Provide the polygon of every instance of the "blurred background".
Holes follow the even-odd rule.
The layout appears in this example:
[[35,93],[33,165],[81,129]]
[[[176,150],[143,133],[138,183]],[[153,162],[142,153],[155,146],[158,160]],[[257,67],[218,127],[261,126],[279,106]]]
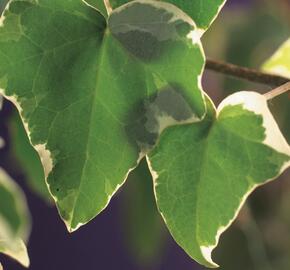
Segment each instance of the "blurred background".
[[[146,163],[142,162],[138,169],[132,173],[124,186],[112,200],[107,209],[91,222],[73,234],[69,234],[59,217],[57,211],[48,198],[45,185],[38,185],[43,176],[38,157],[29,144],[16,111],[9,102],[5,101],[0,116],[0,136],[5,139],[6,145],[0,152],[0,167],[4,167],[7,171],[23,188],[26,194],[32,216],[33,226],[28,248],[31,260],[31,270],[77,270],[81,269],[160,270],[195,270],[204,269],[191,260],[172,239],[157,212],[152,189],[152,182]],[[222,236],[219,246],[213,255],[223,270],[290,270],[290,174],[289,170],[277,180],[255,191],[246,204],[235,223]],[[203,39],[206,55],[212,58],[226,61],[246,67],[259,68],[290,35],[290,0],[229,0],[220,15]],[[203,80],[204,88],[217,104],[226,96],[239,90],[253,90],[264,93],[270,90],[269,86],[251,83],[229,78],[206,70]],[[288,93],[270,102],[270,107],[286,138],[290,144],[290,98]],[[21,266],[0,254],[0,260],[6,270],[24,270]],[[5,1],[0,0],[0,10]]]

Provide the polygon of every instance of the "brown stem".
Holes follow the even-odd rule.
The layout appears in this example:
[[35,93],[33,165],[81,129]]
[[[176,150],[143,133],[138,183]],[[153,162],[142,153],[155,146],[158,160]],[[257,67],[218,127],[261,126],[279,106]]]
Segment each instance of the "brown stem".
[[238,78],[247,80],[253,82],[265,84],[275,86],[279,86],[288,82],[289,82],[289,79],[280,76],[264,73],[257,70],[238,66],[220,61],[209,59],[207,59],[206,64],[206,69],[211,70]]

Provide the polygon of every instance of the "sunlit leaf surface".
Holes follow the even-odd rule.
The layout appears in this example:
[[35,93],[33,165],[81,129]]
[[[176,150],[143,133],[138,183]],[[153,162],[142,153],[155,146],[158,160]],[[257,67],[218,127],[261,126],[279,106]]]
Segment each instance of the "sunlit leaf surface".
[[41,158],[49,187],[58,207],[59,211],[69,230],[73,231],[90,220],[105,208],[112,196],[124,182],[129,172],[135,167],[142,156],[154,145],[159,134],[166,126],[178,123],[200,121],[206,112],[200,84],[204,63],[204,55],[199,40],[195,38],[196,27],[192,19],[173,6],[162,2],[135,2],[115,10],[107,20],[97,11],[79,0],[40,0],[38,1],[12,1],[1,20],[0,37],[0,87],[5,96],[18,107],[31,141]]
[[211,259],[212,252],[218,243],[219,237],[228,227],[232,223],[249,194],[257,187],[279,176],[284,170],[290,166],[290,148],[280,131],[268,108],[266,99],[262,95],[252,92],[240,92],[230,96],[221,103],[216,112],[212,104],[208,104],[208,114],[204,122],[168,128],[161,137],[157,146],[149,156],[154,183],[157,202],[160,211],[171,233],[177,242],[192,258],[209,267],[217,266]]

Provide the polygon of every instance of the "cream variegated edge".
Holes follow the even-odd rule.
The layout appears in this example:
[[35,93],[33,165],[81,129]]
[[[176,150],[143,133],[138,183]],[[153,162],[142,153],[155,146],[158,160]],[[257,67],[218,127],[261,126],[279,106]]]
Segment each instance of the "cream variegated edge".
[[7,17],[3,14],[6,12],[7,9],[8,11],[11,0],[7,3],[7,4],[2,14],[0,14],[0,27],[3,27],[4,26],[4,22],[6,18]]
[[[53,159],[51,152],[47,148],[45,143],[43,144],[34,145],[31,143],[31,145],[32,145],[39,155],[43,166],[46,178],[49,174],[52,171],[54,162]],[[20,116],[24,127],[30,141],[31,142],[31,140],[30,131],[28,125],[28,124],[22,115],[22,109],[20,105],[20,102],[18,102],[18,97],[14,95],[15,96],[9,96],[5,94],[5,90],[4,89],[0,89],[0,94],[2,95],[8,100],[16,107],[18,112]]]
[[[124,185],[130,173],[135,169],[136,169],[142,159],[144,158],[145,154],[141,152],[140,154],[139,152],[139,157],[135,165],[131,168],[130,168],[123,179],[122,183],[118,184],[113,192],[108,198],[107,202],[104,207],[100,210],[100,213],[104,211],[108,206],[109,205],[111,200],[119,189]],[[69,232],[72,233],[79,229],[81,227],[85,225],[89,222],[95,218],[91,218],[90,220],[85,223],[79,223],[76,227],[72,228],[68,223],[66,220],[62,219],[64,222]]]
[[[44,171],[46,180],[54,168],[55,161],[51,152],[47,146],[47,142],[43,142],[42,144],[34,145],[31,142],[31,137],[29,128],[28,124],[26,120],[22,115],[22,109],[19,101],[18,100],[19,98],[15,95],[9,96],[5,94],[5,89],[0,89],[0,94],[12,103],[16,107],[18,111],[26,132],[28,136],[30,142],[33,147],[37,152],[40,158]],[[170,7],[174,8],[173,14],[177,10],[180,12],[179,15],[184,18],[189,24],[193,25],[195,29],[189,32],[187,36],[188,39],[192,40],[192,43],[199,46],[204,59],[205,59],[205,55],[202,44],[200,38],[202,34],[201,30],[197,27],[193,20],[185,13],[181,10],[177,9],[173,4],[167,3],[158,2],[158,6]],[[110,197],[108,197],[108,201],[104,207],[100,212],[102,212],[109,204],[112,198],[116,193],[121,186],[125,183],[129,175],[139,164],[143,157],[145,157],[146,153],[140,152],[139,157],[135,165],[131,168],[128,171],[124,177],[122,183],[118,185]],[[72,228],[69,220],[66,220],[60,215],[68,230],[71,233],[77,230],[84,225],[93,219],[93,217],[84,224],[80,222],[76,227]],[[192,123],[202,121],[206,114],[206,111],[203,116],[197,120],[195,117],[185,122],[175,123],[177,122],[169,122],[163,129],[173,125],[188,123]],[[204,91],[202,85],[202,76],[205,66],[205,62],[202,69],[197,79],[198,85],[199,90],[203,93],[202,97],[205,105]],[[9,11],[9,5],[12,0],[10,0],[5,9],[1,18],[3,17],[1,27],[5,26],[5,12]],[[146,3],[150,2],[153,5],[157,4],[156,1],[151,0],[140,0],[137,2]],[[118,8],[117,10],[120,11],[133,3],[130,2]],[[91,5],[85,0],[81,0],[84,4],[98,11],[95,7]],[[57,199],[50,191],[50,186],[46,181],[48,188],[50,194],[57,204]],[[59,208],[58,211],[60,213]]]
[[[208,27],[202,28],[203,27],[198,27],[195,32],[194,38],[198,38],[200,39],[203,35],[216,19],[219,15],[219,14],[225,5],[227,0],[224,0],[223,2],[218,8],[215,15],[210,22],[209,21]],[[105,6],[107,11],[107,15],[110,16],[108,15],[112,12],[111,8],[111,5],[106,4],[106,2],[109,3],[109,0],[103,0]],[[83,2],[94,9],[101,13],[101,11],[97,8],[94,6],[90,4],[85,0],[82,0],[82,2]],[[181,10],[180,8],[175,6],[174,4],[168,3],[166,3],[172,5],[176,8]],[[128,4],[129,3],[126,3],[119,7],[118,8],[122,7]],[[143,1],[146,2],[148,2],[148,0]],[[160,5],[160,1],[158,1],[159,3]],[[133,2],[128,2],[131,3]],[[109,5],[109,9],[108,7]],[[140,3],[140,0],[139,1]]]
[[[53,161],[52,156],[49,150],[46,147],[44,143],[43,145],[39,145],[33,146],[38,153],[40,157],[41,161],[43,165],[46,177],[47,177],[53,167]],[[22,109],[20,105],[20,102],[18,102],[18,98],[16,95],[12,96],[9,96],[5,94],[5,89],[0,88],[0,95],[1,95],[11,102],[17,108],[27,134],[30,141],[31,143],[31,139],[30,132],[28,126],[28,124],[22,116]],[[0,27],[4,27],[5,25],[5,19],[6,17],[4,13],[9,12],[10,4],[13,0],[10,0],[7,4],[1,16],[0,17]]]
[[[257,115],[261,115],[263,119],[263,126],[265,129],[265,138],[262,143],[270,147],[280,153],[288,155],[290,158],[290,147],[280,130],[273,116],[268,107],[266,98],[262,95],[256,92],[243,91],[232,94],[222,101],[216,110],[218,118],[220,112],[227,106],[242,105],[245,110],[253,112]],[[214,243],[211,245],[200,245],[200,251],[206,261],[213,267],[220,267],[212,259],[212,252],[217,247],[220,237],[232,224],[235,220],[248,197],[255,189],[275,179],[290,167],[290,161],[285,162],[278,174],[274,177],[261,184],[254,184],[242,198],[238,207],[232,219],[227,224],[222,226],[217,230]],[[154,170],[152,165],[148,156],[147,157],[147,163],[152,176],[154,187],[154,195],[158,206],[158,200],[155,187],[157,186],[158,173]],[[166,225],[167,224],[166,219],[161,211],[160,213]],[[215,108],[214,104],[212,103],[213,108]],[[208,99],[212,102],[210,98]]]
[[203,35],[213,23],[219,15],[221,11],[225,5],[227,0],[224,0],[222,4],[219,7],[215,15],[212,19],[208,25],[208,27],[206,28],[199,28],[201,33],[201,36],[203,36]]
[[[150,171],[152,177],[153,185],[153,190],[156,203],[158,206],[158,198],[156,193],[156,189],[157,185],[158,185],[157,180],[159,177],[158,172],[155,171],[148,155],[146,155],[146,159],[149,171]],[[201,252],[206,260],[215,267],[218,267],[218,265],[213,262],[211,258],[211,250],[209,254],[209,252],[207,247],[201,247]],[[204,96],[215,110],[215,105],[212,100],[207,94],[208,93],[204,92]],[[168,224],[164,215],[160,210],[159,212],[160,214],[166,225]],[[201,80],[201,76],[199,79]],[[212,251],[214,249],[213,247]]]
[[[46,142],[37,145],[33,145],[31,141],[31,136],[28,123],[22,114],[22,109],[19,101],[17,96],[13,95],[9,96],[5,94],[5,89],[0,88],[0,95],[1,95],[12,103],[16,108],[19,114],[31,145],[37,152],[39,156],[44,170],[45,176],[45,181],[47,179],[51,171],[53,170],[55,161],[54,162],[53,156],[51,152],[48,148]],[[70,220],[66,220],[60,215],[60,211],[58,208],[59,215],[63,221],[69,232],[71,233],[75,231],[86,224],[80,223],[73,229],[70,224]],[[138,166],[139,162],[136,165],[128,171],[122,184],[117,187],[111,197],[109,197],[106,205],[100,212],[104,210],[109,204],[111,199],[120,187],[120,186],[124,184],[130,172]],[[0,27],[3,27],[5,24],[5,13],[9,11],[9,5],[12,0],[10,0],[2,13],[0,23],[1,21]],[[46,181],[47,187],[48,185],[48,190],[52,198],[53,198],[56,204],[58,199],[51,193],[49,183]],[[86,2],[85,0],[81,0],[83,3],[99,12],[96,8]]]
[[87,0],[81,0],[84,4],[93,9],[97,11],[102,14],[100,10],[86,1]]
[[[222,110],[227,106],[242,105],[244,109],[252,112],[257,115],[261,115],[263,119],[263,126],[265,130],[266,137],[262,143],[270,147],[278,152],[288,155],[290,158],[290,147],[279,128],[273,116],[268,107],[267,100],[264,96],[256,92],[243,91],[231,95],[221,102],[217,109],[217,117]],[[264,185],[273,180],[283,173],[286,169],[290,167],[290,161],[287,161],[281,168],[280,172],[274,177],[268,180],[261,184],[256,184],[251,187],[248,191],[242,198],[238,207],[232,219],[224,226],[220,227],[217,231],[214,245],[206,246],[201,246],[201,250],[205,258],[214,266],[218,267],[219,266],[212,261],[212,254],[213,250],[217,247],[220,237],[232,224],[237,217],[241,209],[249,196],[254,190],[260,186]]]
[[[45,173],[45,177],[47,180],[47,178],[49,174],[53,169],[54,163],[53,157],[51,153],[48,148],[47,148],[45,143],[43,144],[34,145],[31,143],[31,139],[30,132],[27,122],[25,120],[22,115],[22,109],[19,102],[16,100],[19,99],[15,96],[9,96],[5,95],[5,93],[4,89],[0,89],[0,94],[6,98],[8,100],[13,103],[13,104],[17,109],[18,111],[26,132],[28,136],[30,143],[37,152],[40,158]],[[116,193],[123,185],[126,181],[130,173],[131,172],[136,168],[142,159],[145,155],[145,153],[140,152],[139,157],[135,165],[131,168],[128,171],[124,177],[122,183],[117,186],[111,196],[108,197],[108,201],[104,207],[100,212],[102,212],[109,204],[112,198]],[[68,221],[62,218],[62,216],[60,215],[69,232],[71,233],[79,229],[79,228],[89,222],[90,220],[85,223],[85,224],[81,223],[79,223],[76,227],[72,228]],[[50,191],[50,187],[49,190],[51,196],[52,196],[56,203],[57,203],[57,199]],[[49,185],[46,180],[48,186],[49,188]]]
[[[192,44],[198,46],[202,55],[204,61],[203,66],[200,73],[197,78],[198,90],[202,93],[202,97],[205,108],[206,108],[206,100],[205,96],[207,96],[203,89],[202,82],[203,74],[205,69],[206,61],[206,57],[201,40],[203,34],[203,30],[197,26],[193,19],[182,10],[170,3],[153,0],[138,0],[129,2],[113,10],[116,14],[117,11],[119,13],[130,6],[135,4],[135,2],[149,4],[158,8],[163,7],[171,12],[176,15],[169,20],[172,21],[178,20],[181,18],[186,22],[193,27],[193,30],[189,31],[186,37],[191,40]],[[167,128],[171,126],[195,123],[203,120],[206,115],[206,109],[205,112],[200,118],[194,115],[189,119],[181,121],[177,121],[170,117],[169,118],[165,116],[164,119],[158,119],[158,120],[160,126],[159,135]],[[81,0],[89,6],[92,6],[86,2],[86,0]],[[212,100],[209,97],[208,100]],[[146,153],[142,156],[144,157]]]

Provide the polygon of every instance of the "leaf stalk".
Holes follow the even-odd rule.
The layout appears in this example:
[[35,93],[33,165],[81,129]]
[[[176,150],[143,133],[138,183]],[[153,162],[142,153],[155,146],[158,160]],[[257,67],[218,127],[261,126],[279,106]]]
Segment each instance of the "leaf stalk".
[[272,100],[272,99],[281,95],[289,91],[290,91],[290,81],[288,81],[288,82],[272,90],[265,94],[263,95],[265,96],[267,100]]
[[104,0],[104,4],[106,8],[108,15],[110,15],[113,10],[113,9],[109,0]]

